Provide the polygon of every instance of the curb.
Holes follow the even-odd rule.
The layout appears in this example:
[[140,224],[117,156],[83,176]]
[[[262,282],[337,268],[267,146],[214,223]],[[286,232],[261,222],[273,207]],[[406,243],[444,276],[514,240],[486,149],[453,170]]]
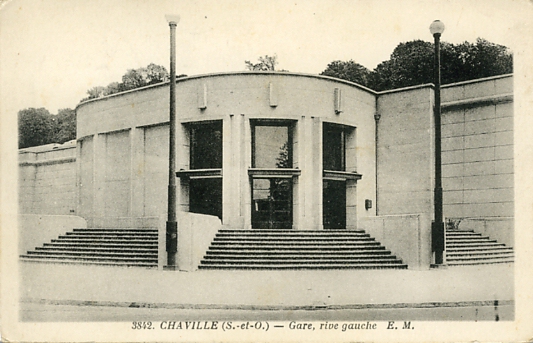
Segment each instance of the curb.
[[370,309],[392,309],[425,308],[444,308],[453,307],[514,306],[514,300],[497,300],[475,301],[443,302],[407,303],[383,304],[356,304],[334,305],[267,305],[211,304],[188,304],[166,303],[125,302],[105,301],[62,300],[54,300],[30,298],[22,298],[20,303],[30,303],[48,305],[79,306],[111,307],[134,308],[150,308],[173,309],[200,309],[241,310],[288,311],[300,310],[305,311],[328,310],[347,310]]

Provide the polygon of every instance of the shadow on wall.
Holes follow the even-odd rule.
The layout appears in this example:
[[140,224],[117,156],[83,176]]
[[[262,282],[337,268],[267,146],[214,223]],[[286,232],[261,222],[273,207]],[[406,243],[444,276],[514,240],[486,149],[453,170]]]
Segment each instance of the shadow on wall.
[[24,254],[28,251],[49,242],[53,239],[70,231],[74,228],[87,228],[87,223],[85,219],[79,216],[61,215],[22,214],[18,216],[19,238],[19,254]]
[[409,215],[396,215],[384,216],[361,218],[358,223],[358,227],[364,230],[404,262],[407,264],[409,269],[422,270],[429,270],[431,262],[431,221],[429,215],[419,214],[413,214]]
[[[220,219],[216,216],[207,215],[192,213],[182,213],[178,219],[178,250],[177,261],[179,270],[186,271],[193,271],[197,270],[201,260],[204,256],[217,232],[223,228]],[[158,237],[166,237],[160,233]]]

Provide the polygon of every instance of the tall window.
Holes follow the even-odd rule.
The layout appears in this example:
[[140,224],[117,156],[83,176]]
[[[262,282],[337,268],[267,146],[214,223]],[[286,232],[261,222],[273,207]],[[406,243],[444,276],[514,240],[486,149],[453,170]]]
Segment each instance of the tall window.
[[252,123],[252,167],[258,169],[267,169],[265,174],[258,176],[252,176],[251,184],[252,188],[252,227],[258,229],[292,229],[292,177],[282,176],[267,170],[269,169],[292,169],[292,127],[290,123],[281,121],[268,122],[260,121]]
[[323,170],[340,171],[346,171],[345,157],[346,153],[345,145],[346,143],[345,130],[340,126],[332,124],[324,123],[323,130]]
[[191,125],[190,134],[190,169],[215,169],[222,168],[222,123],[218,120],[217,122]]
[[346,228],[346,180],[328,179],[326,173],[329,172],[346,172],[346,130],[343,126],[327,123],[323,123],[323,169],[325,173],[323,183],[323,225],[325,229],[342,229]]
[[[214,122],[194,124],[190,126],[190,170],[209,169],[222,169],[222,121]],[[220,175],[199,173],[189,179],[189,212],[212,215],[222,218],[222,179]]]
[[253,146],[252,161],[253,168],[292,168],[292,137],[290,124],[286,123],[257,123],[252,126],[252,142]]

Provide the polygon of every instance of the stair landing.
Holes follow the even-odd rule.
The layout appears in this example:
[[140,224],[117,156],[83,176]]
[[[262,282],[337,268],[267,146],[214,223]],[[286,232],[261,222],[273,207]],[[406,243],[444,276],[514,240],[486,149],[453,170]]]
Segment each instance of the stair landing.
[[395,256],[372,237],[362,230],[325,230],[321,231],[263,230],[220,230],[213,240],[198,269],[268,270],[321,269],[406,269],[407,265]]

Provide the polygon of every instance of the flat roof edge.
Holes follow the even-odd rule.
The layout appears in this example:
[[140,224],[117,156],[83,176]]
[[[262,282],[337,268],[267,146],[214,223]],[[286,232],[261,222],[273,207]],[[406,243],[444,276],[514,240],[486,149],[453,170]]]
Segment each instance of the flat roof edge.
[[[489,81],[498,79],[509,78],[515,75],[511,73],[512,74],[507,74],[499,75],[488,77],[452,83],[441,85],[441,88],[448,88],[465,85],[467,84],[471,84]],[[412,90],[424,88],[428,87],[433,88],[435,87],[434,83],[428,83],[426,84],[416,85],[412,86],[376,92],[378,96],[380,95],[392,93]]]
[[462,85],[476,83],[488,81],[505,78],[513,77],[515,75],[512,73],[508,74],[506,74],[493,76],[482,78],[477,79],[469,80],[443,85],[441,85],[441,88],[445,88],[457,86],[461,86]]
[[378,96],[381,95],[400,92],[413,90],[425,88],[434,88],[434,84],[432,83],[426,83],[428,84],[424,84],[418,85],[405,87],[389,90],[382,91],[377,93]]
[[[349,81],[329,76],[314,74],[294,72],[270,71],[237,71],[235,72],[223,72],[202,74],[177,78],[176,81],[177,83],[195,79],[225,76],[250,75],[282,75],[306,77],[320,79],[328,80],[352,86],[378,96],[387,94],[426,88],[434,88],[434,83],[429,83],[423,84],[382,91],[376,91],[362,85]],[[165,86],[171,82],[169,81],[159,83],[137,88],[101,97],[86,100],[76,105],[75,110],[76,110],[83,105],[98,101],[106,100],[114,97],[154,88]],[[499,75],[471,80],[464,81],[442,85],[441,88],[447,88],[505,78],[513,77],[513,73],[509,74]]]
[[[371,89],[356,83],[349,81],[333,77],[322,75],[304,73],[275,71],[239,71],[235,72],[223,72],[203,74],[177,78],[176,81],[178,83],[190,80],[213,77],[247,75],[278,75],[307,77],[328,80],[352,86],[376,95],[378,93]],[[101,97],[86,100],[75,106],[76,111],[80,106],[97,101],[106,100],[110,98],[127,94],[131,94],[131,93],[164,86],[170,83],[169,81],[141,87]]]

